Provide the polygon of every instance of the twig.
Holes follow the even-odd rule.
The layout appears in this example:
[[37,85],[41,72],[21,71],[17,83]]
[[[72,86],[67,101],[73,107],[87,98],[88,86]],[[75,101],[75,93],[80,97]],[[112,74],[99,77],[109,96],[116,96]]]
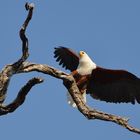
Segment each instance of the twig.
[[29,4],[30,3],[26,3],[25,6],[26,10],[28,11],[29,9],[29,12],[26,19],[23,24],[19,32],[19,35],[22,42],[22,56],[18,61],[13,64],[13,67],[17,70],[19,66],[21,66],[22,63],[27,59],[29,55],[28,48],[28,39],[25,34],[26,29],[29,23],[32,18],[34,5],[33,3]]

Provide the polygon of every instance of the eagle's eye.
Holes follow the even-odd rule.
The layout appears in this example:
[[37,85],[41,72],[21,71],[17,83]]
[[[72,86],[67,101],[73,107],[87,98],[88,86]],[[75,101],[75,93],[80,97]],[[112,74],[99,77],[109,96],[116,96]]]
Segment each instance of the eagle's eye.
[[80,51],[79,55],[80,55],[81,58],[85,53],[84,51]]

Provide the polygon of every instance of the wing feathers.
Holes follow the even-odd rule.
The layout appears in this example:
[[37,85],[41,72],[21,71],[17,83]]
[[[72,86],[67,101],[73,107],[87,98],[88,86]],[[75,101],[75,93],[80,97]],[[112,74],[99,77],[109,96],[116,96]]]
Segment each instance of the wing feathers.
[[108,102],[112,102],[117,103],[126,102],[126,103],[130,102],[133,104],[135,104],[135,99],[139,104],[140,102],[140,79],[138,78],[134,75],[126,71],[122,70],[111,70],[100,68],[96,68],[98,69],[93,70],[87,90],[88,92],[93,98],[101,100]]
[[79,56],[71,50],[68,48],[62,47],[58,47],[60,48],[55,48],[54,54],[54,58],[56,58],[56,61],[60,63],[58,64],[63,66],[62,67],[66,68],[64,69],[69,69],[71,71],[76,70],[78,66],[79,62]]

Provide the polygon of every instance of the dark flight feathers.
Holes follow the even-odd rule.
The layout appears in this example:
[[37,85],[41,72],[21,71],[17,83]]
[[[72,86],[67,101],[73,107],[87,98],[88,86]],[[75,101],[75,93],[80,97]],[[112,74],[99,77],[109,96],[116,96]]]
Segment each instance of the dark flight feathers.
[[78,66],[79,62],[79,56],[70,49],[68,48],[62,47],[58,47],[60,48],[55,48],[54,55],[55,58],[57,58],[56,61],[60,63],[58,64],[63,66],[61,67],[65,67],[64,68],[69,70],[72,71],[76,70]]
[[[130,102],[134,105],[136,100],[139,104],[140,102],[140,79],[131,73],[124,70],[114,70],[106,69],[99,67],[97,67],[97,68],[93,70],[90,78],[88,82],[87,80],[88,85],[87,88],[87,94],[89,94],[95,99],[101,100],[103,101],[117,103],[126,102],[126,103]],[[59,65],[62,65],[63,67],[72,71],[77,69],[79,63],[79,59],[78,55],[68,48],[62,47],[58,47],[60,48],[55,48],[54,54],[56,55],[54,56],[59,63]]]
[[88,85],[87,90],[87,91],[93,98],[108,102],[112,102],[117,103],[126,102],[126,103],[130,102],[134,105],[136,100],[139,104],[140,102],[140,79],[138,78],[134,75],[126,71],[122,70],[116,70],[102,69],[104,68],[97,67],[92,73],[91,78]]

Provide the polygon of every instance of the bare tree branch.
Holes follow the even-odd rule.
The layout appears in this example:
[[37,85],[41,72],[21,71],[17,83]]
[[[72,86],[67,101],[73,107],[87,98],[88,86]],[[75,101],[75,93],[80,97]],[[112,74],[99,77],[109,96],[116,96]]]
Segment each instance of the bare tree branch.
[[32,78],[32,79],[28,81],[26,85],[22,87],[18,94],[16,98],[13,102],[6,106],[1,105],[0,108],[0,115],[4,115],[8,113],[10,113],[14,111],[21,105],[24,103],[26,96],[30,90],[33,86],[42,82],[43,82],[43,79],[39,78]]
[[65,73],[61,71],[51,67],[47,65],[31,63],[27,62],[24,62],[21,68],[17,73],[26,73],[30,72],[35,71],[50,75],[59,79],[62,79],[65,86],[71,95],[77,106],[79,111],[87,118],[90,119],[96,119],[106,121],[110,121],[115,123],[124,127],[130,131],[140,134],[140,130],[129,125],[128,123],[129,119],[127,118],[122,117],[106,113],[93,109],[92,109],[85,104],[83,100],[80,92],[73,77],[72,76]]
[[27,59],[29,55],[28,48],[28,39],[25,34],[26,29],[29,23],[32,18],[33,12],[34,4],[31,3],[31,4],[26,3],[25,6],[26,10],[29,10],[29,12],[26,19],[23,24],[19,32],[19,35],[22,42],[22,56],[18,61],[13,64],[12,64],[15,69],[17,70],[19,66],[21,66],[22,63]]
[[112,122],[122,126],[130,131],[140,134],[140,130],[136,128],[129,125],[128,122],[129,120],[126,118],[106,113],[93,109],[92,109],[85,104],[83,100],[80,92],[72,75],[67,74],[61,71],[47,65],[31,63],[32,62],[25,62],[27,59],[29,55],[28,50],[28,39],[25,34],[26,29],[32,17],[34,5],[26,3],[25,7],[29,12],[27,17],[19,32],[20,38],[22,42],[22,57],[16,62],[10,65],[8,65],[1,71],[0,76],[0,104],[1,102],[0,109],[0,115],[4,115],[11,112],[15,111],[20,105],[22,105],[25,100],[26,96],[29,92],[31,88],[35,85],[40,83],[44,81],[40,78],[34,78],[28,81],[26,85],[22,87],[14,101],[8,105],[4,106],[2,103],[4,102],[6,95],[6,94],[10,79],[14,74],[25,73],[35,71],[39,72],[55,77],[55,78],[63,80],[63,83],[71,95],[77,106],[79,111],[88,119],[95,119]]
[[23,24],[19,32],[20,38],[22,42],[22,55],[20,59],[16,62],[12,64],[8,65],[6,65],[3,69],[0,74],[0,115],[4,115],[11,112],[15,111],[24,101],[26,96],[30,90],[33,86],[42,82],[44,81],[40,78],[34,78],[28,81],[26,85],[20,90],[16,99],[10,104],[6,106],[3,106],[2,104],[4,101],[7,93],[7,89],[9,85],[10,80],[13,75],[16,74],[16,73],[22,64],[28,57],[29,56],[28,49],[28,39],[25,34],[26,29],[32,17],[34,5],[26,3],[25,7],[29,12],[26,19]]

